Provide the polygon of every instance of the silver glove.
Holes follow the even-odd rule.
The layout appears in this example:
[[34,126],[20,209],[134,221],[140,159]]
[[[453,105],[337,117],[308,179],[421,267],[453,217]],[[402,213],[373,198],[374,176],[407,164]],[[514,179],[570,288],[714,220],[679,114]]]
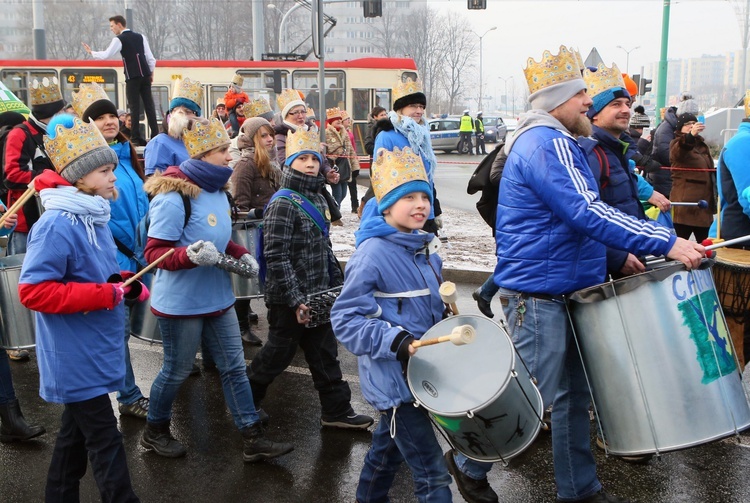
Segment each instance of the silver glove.
[[434,221],[438,229],[442,229],[443,227],[443,223],[442,216],[435,216]]
[[255,258],[251,254],[247,253],[240,256],[240,262],[247,265],[250,269],[253,276],[257,276],[259,272],[259,265]]
[[190,261],[199,266],[214,266],[219,260],[219,253],[213,242],[200,240],[188,246],[186,252]]

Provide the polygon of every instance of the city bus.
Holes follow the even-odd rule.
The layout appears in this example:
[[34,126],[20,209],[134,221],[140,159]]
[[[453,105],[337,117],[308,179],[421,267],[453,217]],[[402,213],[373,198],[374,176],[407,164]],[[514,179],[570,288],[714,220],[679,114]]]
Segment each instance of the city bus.
[[[293,88],[302,92],[313,109],[318,106],[318,61],[185,61],[159,60],[154,73],[152,88],[158,121],[163,120],[171,97],[173,80],[186,77],[202,82],[204,89],[204,101],[201,105],[206,115],[210,114],[218,100],[223,98],[235,72],[244,77],[243,89],[253,98],[264,97],[276,111],[276,96],[282,89]],[[392,89],[398,80],[417,79],[417,71],[415,61],[409,58],[363,58],[340,62],[325,62],[325,108],[337,106],[348,111],[353,120],[356,148],[359,155],[365,156],[364,142],[369,112],[376,104],[390,110],[392,103]],[[99,83],[119,109],[127,109],[124,74],[121,60],[0,60],[0,80],[21,100],[28,103],[28,86],[35,79],[55,77],[60,81],[64,99],[69,102],[81,83]],[[325,111],[314,110],[316,117],[325,121]],[[141,113],[141,127],[145,129],[145,120]]]

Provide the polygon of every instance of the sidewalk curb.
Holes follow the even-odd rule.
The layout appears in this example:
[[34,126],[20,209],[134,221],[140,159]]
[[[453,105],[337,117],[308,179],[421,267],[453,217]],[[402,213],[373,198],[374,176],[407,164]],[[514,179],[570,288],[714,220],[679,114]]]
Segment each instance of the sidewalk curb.
[[[455,283],[468,284],[474,284],[478,286],[484,283],[491,273],[491,271],[486,271],[466,269],[443,268],[442,273],[444,281],[451,281]],[[339,261],[341,265],[345,270],[348,260],[344,259],[340,259]]]

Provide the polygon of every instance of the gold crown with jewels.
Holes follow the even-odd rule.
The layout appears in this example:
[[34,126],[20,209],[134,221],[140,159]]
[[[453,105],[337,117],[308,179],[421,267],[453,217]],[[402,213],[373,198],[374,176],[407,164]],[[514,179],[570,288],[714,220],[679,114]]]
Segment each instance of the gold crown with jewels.
[[192,101],[202,108],[204,92],[201,82],[193,80],[189,78],[183,78],[174,80],[172,99],[177,98],[183,98]]
[[326,109],[326,120],[330,120],[336,118],[343,119],[342,110],[341,111],[339,107],[334,107]]
[[409,78],[405,81],[399,80],[393,90],[393,100],[394,102],[403,97],[409,95],[417,93],[423,93],[422,81],[418,80],[415,81]]
[[242,87],[244,82],[244,78],[243,76],[239,74],[235,74],[233,77],[231,83],[239,87]]
[[303,102],[304,96],[301,92],[295,89],[284,89],[277,97],[277,103],[280,110],[282,110],[290,103],[294,101],[299,101]]
[[67,128],[59,123],[55,129],[55,138],[51,140],[49,136],[44,135],[44,146],[47,154],[58,172],[62,172],[71,162],[87,153],[100,148],[109,148],[108,144],[97,127],[93,122],[84,122],[76,117],[73,122],[73,128]]
[[750,117],[750,90],[747,90],[746,93],[744,100],[744,103],[745,117]]
[[300,128],[294,132],[289,131],[287,135],[286,144],[286,157],[288,158],[299,152],[305,151],[320,152],[320,146],[319,133],[312,131],[307,131]]
[[553,85],[577,79],[581,79],[581,70],[583,66],[582,60],[580,54],[575,50],[560,46],[560,52],[556,55],[552,55],[548,49],[544,51],[540,62],[536,62],[533,58],[529,57],[527,61],[527,66],[524,71],[530,94]]
[[586,86],[588,95],[592,98],[601,93],[607,90],[615,88],[625,88],[625,83],[622,74],[614,62],[611,68],[606,67],[603,63],[599,63],[596,71],[592,72],[588,68],[584,68],[583,72],[583,76]]
[[186,128],[183,132],[183,142],[191,158],[197,158],[199,155],[219,147],[230,144],[230,139],[225,127],[219,119],[213,119],[209,122],[205,122],[201,120],[191,121],[191,125]]
[[241,112],[244,117],[248,118],[257,117],[272,111],[270,105],[266,99],[261,97],[257,99],[252,99],[248,102],[243,104],[241,107]]
[[31,106],[40,105],[57,102],[63,100],[58,80],[56,77],[49,78],[45,77],[40,82],[37,78],[33,80],[29,89],[30,100]]
[[72,106],[74,110],[79,117],[83,117],[87,109],[94,103],[101,100],[111,101],[103,88],[98,83],[84,83],[79,86],[79,91],[72,93]]
[[412,181],[423,181],[429,183],[426,171],[421,157],[413,152],[408,146],[401,150],[396,147],[392,152],[382,148],[377,152],[377,157],[371,170],[371,182],[377,201],[381,201],[389,192],[398,187]]

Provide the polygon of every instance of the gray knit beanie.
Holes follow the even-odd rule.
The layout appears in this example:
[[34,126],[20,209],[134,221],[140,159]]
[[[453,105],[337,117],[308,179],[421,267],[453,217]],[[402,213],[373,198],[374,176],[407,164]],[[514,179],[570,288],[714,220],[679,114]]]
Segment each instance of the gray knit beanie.
[[272,127],[269,121],[261,117],[253,117],[245,120],[240,129],[240,134],[238,137],[237,145],[240,150],[254,146],[253,140],[256,134],[261,127],[266,126]]
[[119,163],[118,157],[110,147],[99,147],[83,154],[72,161],[59,173],[67,181],[73,184],[81,178],[102,166],[108,164],[113,164],[116,168]]
[[699,107],[697,101],[693,99],[692,95],[688,93],[683,93],[680,97],[680,101],[677,107],[676,115],[688,114],[699,115]]

